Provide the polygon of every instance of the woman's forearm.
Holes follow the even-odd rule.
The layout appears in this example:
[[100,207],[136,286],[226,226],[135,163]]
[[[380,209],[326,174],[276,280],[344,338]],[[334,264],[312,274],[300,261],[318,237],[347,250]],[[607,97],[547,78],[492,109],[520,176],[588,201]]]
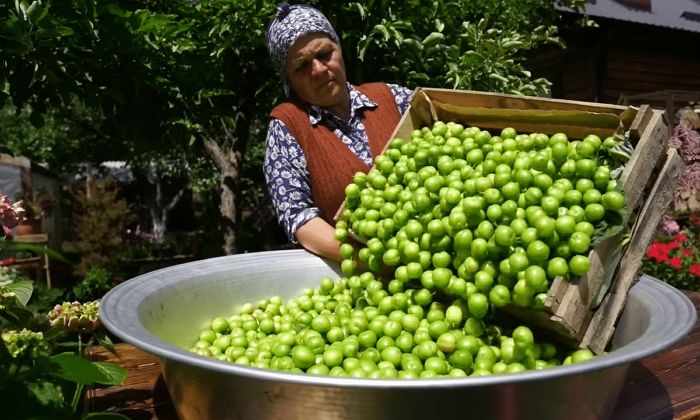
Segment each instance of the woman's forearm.
[[315,254],[338,262],[342,260],[339,250],[340,244],[335,238],[335,228],[319,217],[317,217],[308,221],[297,230],[296,234],[296,238],[300,245],[309,251]]

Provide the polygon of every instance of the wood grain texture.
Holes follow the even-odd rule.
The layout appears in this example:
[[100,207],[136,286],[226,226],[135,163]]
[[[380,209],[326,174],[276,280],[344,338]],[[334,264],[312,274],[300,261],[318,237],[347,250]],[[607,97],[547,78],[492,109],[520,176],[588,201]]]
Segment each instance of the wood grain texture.
[[678,178],[684,167],[683,161],[676,149],[671,148],[668,153],[666,162],[659,175],[649,196],[637,219],[632,235],[633,240],[623,254],[611,289],[594,315],[582,342],[582,347],[588,347],[596,354],[602,353],[613,335],[615,325],[624,307],[627,298],[627,294],[642,264],[642,257],[651,242],[656,231],[656,227],[665,213],[672,198]]
[[[632,363],[611,420],[696,420],[700,418],[700,320],[689,335],[666,351],[637,363]],[[88,392],[86,403],[90,410],[97,412],[118,412],[136,420],[144,419],[173,420],[178,419],[164,384],[157,358],[141,351],[128,344],[122,343],[115,345],[120,358],[99,347],[89,353],[93,359],[114,362],[126,368],[128,373],[125,385],[92,389]],[[696,308],[700,310],[700,292],[686,292]]]

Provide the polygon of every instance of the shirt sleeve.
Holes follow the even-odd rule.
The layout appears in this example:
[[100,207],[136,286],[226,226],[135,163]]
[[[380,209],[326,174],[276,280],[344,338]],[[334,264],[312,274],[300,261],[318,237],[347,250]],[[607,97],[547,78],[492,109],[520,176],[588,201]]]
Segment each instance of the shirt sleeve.
[[408,108],[413,95],[413,91],[409,89],[399,85],[393,84],[388,83],[387,85],[390,89],[395,98],[398,110],[400,115],[403,115]]
[[309,220],[320,215],[320,210],[313,204],[309,174],[304,153],[286,125],[278,119],[273,119],[268,126],[265,156],[263,166],[267,187],[279,222],[292,243],[297,243],[295,236],[296,231]]

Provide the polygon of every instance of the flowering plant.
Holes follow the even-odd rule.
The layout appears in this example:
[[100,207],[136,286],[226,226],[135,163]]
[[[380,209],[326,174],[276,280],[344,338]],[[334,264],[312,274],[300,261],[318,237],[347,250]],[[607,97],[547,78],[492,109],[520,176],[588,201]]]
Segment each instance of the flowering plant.
[[694,290],[700,290],[700,247],[698,242],[699,238],[700,217],[694,216],[688,219],[688,225],[683,228],[674,220],[666,216],[660,226],[661,233],[650,245],[643,260],[642,271],[668,283],[679,289]]
[[700,211],[700,133],[696,130],[683,124],[679,124],[674,130],[669,143],[671,147],[676,148],[683,159],[685,166],[683,171],[679,177],[670,208],[671,213],[675,215],[684,215],[696,213]]
[[[116,385],[123,383],[127,370],[113,363],[88,361],[84,356],[86,349],[95,342],[114,352],[113,346],[107,335],[98,330],[100,326],[98,301],[84,303],[68,302],[56,306],[47,314],[36,313],[28,309],[27,304],[32,296],[33,288],[32,282],[17,275],[12,268],[4,267],[2,271],[2,282],[0,286],[0,404],[3,408],[3,418],[14,419],[36,418],[63,419],[96,418],[94,414],[83,414],[82,402],[85,387],[93,384]],[[7,231],[21,221],[23,211],[5,196],[0,195],[0,223],[3,229],[2,239]],[[128,417],[115,413],[103,413],[100,418],[126,419]]]
[[2,226],[2,236],[9,234],[14,227],[21,223],[24,219],[25,211],[23,207],[21,207],[21,203],[12,203],[12,201],[7,195],[0,194],[0,226]]

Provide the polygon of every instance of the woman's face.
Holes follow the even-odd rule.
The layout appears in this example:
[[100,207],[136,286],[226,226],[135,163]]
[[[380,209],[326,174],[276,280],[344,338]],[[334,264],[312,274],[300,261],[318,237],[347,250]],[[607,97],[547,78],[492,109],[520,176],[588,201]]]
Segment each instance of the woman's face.
[[346,76],[340,47],[327,36],[323,34],[314,33],[302,36],[293,44],[288,53],[286,61],[286,74],[293,91],[305,102],[325,108],[332,108],[340,106],[348,100]]

